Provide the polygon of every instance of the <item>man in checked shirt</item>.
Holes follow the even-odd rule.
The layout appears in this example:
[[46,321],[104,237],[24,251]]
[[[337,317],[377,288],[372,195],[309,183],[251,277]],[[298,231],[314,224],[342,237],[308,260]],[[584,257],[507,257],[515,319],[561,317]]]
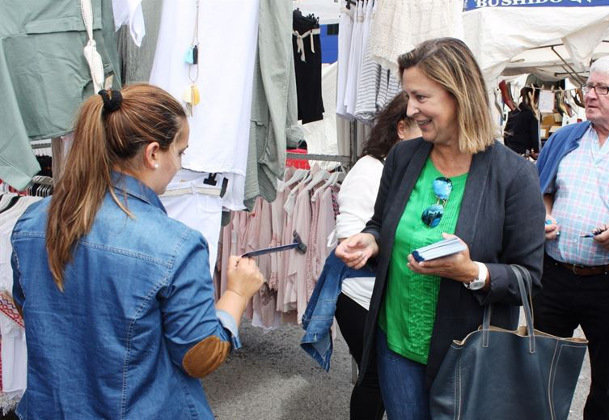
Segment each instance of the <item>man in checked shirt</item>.
[[584,420],[609,419],[609,194],[609,71],[609,56],[599,59],[591,65],[589,78],[583,88],[587,121],[563,127],[552,136],[542,150],[537,163],[546,211],[546,238],[544,268],[542,279],[543,291],[534,299],[535,328],[562,337],[569,337],[580,324],[589,342],[592,381],[584,412]]

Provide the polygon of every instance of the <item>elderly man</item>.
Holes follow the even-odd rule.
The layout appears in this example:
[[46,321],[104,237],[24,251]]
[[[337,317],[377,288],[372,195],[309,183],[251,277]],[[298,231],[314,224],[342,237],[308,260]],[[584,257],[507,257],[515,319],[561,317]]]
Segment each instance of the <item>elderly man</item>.
[[588,81],[583,87],[587,121],[563,127],[552,136],[542,150],[537,164],[546,208],[546,237],[544,269],[542,280],[543,290],[536,298],[534,304],[536,329],[560,336],[571,336],[575,328],[580,324],[589,342],[592,379],[591,387],[584,411],[584,420],[609,419],[609,228],[609,140],[609,56],[600,59],[592,64]]

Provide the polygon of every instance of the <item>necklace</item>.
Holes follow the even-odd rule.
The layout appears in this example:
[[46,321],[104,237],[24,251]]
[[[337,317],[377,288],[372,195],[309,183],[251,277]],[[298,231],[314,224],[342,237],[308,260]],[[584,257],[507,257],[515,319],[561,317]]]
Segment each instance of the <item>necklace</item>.
[[190,83],[184,92],[183,97],[185,104],[187,115],[191,117],[193,116],[194,107],[200,103],[200,95],[197,83],[199,72],[198,62],[199,44],[198,34],[199,20],[199,6],[200,0],[195,0],[196,10],[192,42],[186,53],[185,61],[188,65],[188,76]]

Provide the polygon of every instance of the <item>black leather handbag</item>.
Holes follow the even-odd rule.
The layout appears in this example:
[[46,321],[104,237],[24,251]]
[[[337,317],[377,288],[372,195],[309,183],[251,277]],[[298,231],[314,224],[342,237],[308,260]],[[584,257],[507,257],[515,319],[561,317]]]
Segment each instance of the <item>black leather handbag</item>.
[[469,334],[461,341],[453,340],[430,390],[430,406],[432,419],[471,420],[491,419],[496,420],[526,420],[567,419],[571,403],[587,347],[587,340],[580,338],[561,338],[533,329],[531,304],[531,278],[527,268],[515,265],[511,266],[517,278],[524,309],[526,324],[513,331],[491,326],[492,304],[485,308],[482,327]]

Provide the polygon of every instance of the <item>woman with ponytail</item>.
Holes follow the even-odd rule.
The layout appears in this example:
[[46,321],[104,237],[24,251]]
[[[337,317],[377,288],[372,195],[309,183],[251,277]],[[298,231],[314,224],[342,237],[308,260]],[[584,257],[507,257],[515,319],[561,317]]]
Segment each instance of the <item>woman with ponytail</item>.
[[28,352],[28,387],[17,410],[21,419],[56,418],[115,418],[132,419],[155,418],[214,418],[198,380],[222,364],[232,348],[240,346],[238,331],[239,322],[249,299],[263,283],[263,277],[252,259],[230,257],[228,289],[214,305],[207,241],[199,233],[168,217],[158,197],[181,166],[181,156],[188,146],[189,131],[185,111],[174,98],[160,88],[142,84],[127,87],[120,91],[101,91],[83,104],[76,122],[74,140],[63,175],[57,182],[53,196],[30,206],[15,226],[12,237],[15,304],[21,308],[25,324]]

